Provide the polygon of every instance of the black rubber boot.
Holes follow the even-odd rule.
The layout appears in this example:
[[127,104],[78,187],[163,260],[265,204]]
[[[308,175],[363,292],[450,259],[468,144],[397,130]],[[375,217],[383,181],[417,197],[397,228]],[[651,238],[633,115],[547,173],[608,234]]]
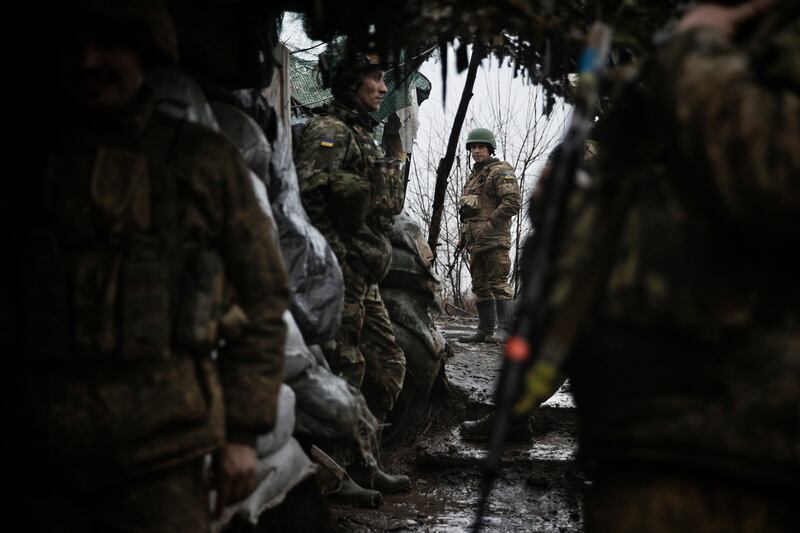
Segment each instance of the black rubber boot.
[[349,475],[345,475],[341,482],[340,487],[335,491],[328,494],[329,498],[335,502],[353,505],[360,507],[376,509],[380,507],[383,501],[382,494],[378,491],[365,488],[353,480]]
[[504,344],[510,335],[513,318],[514,304],[513,300],[496,300],[497,328],[492,336],[487,337],[486,342],[491,342],[500,344]]
[[371,467],[366,467],[359,464],[355,464],[348,467],[348,472],[354,481],[360,485],[384,493],[392,493],[401,492],[409,489],[411,483],[409,477],[404,475],[393,475],[382,471],[378,465]]
[[495,326],[497,318],[495,300],[487,300],[475,304],[478,310],[479,322],[477,331],[472,335],[458,338],[458,341],[464,343],[476,343],[483,342],[494,333]]
[[[472,421],[466,421],[461,424],[460,428],[462,438],[469,441],[485,442],[493,429],[494,418],[493,417],[494,413],[491,413],[479,419]],[[531,440],[532,436],[527,417],[512,420],[507,436],[508,440],[515,441],[527,442]]]

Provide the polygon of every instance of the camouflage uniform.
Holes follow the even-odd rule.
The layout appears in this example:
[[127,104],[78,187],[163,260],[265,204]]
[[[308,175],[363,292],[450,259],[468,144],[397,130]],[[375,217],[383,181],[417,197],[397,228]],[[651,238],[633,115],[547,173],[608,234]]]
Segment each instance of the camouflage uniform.
[[[727,530],[725,513],[747,512],[736,529],[744,531],[783,531],[791,514],[791,491],[800,488],[800,343],[797,245],[800,225],[800,17],[789,1],[765,18],[751,41],[733,44],[710,29],[677,35],[660,48],[637,84],[629,85],[601,122],[598,182],[571,199],[568,223],[551,304],[564,305],[574,281],[609,257],[612,268],[598,295],[595,313],[578,340],[571,376],[582,424],[581,453],[598,466],[597,481],[587,501],[587,531]],[[623,190],[630,194],[613,250],[597,232]]]
[[[236,148],[217,133],[153,112],[144,88],[134,102],[107,122],[65,113],[54,123],[63,125],[45,158],[41,175],[30,180],[29,196],[17,199],[30,208],[15,229],[14,273],[6,281],[9,314],[3,313],[4,353],[25,354],[20,382],[21,412],[26,413],[31,432],[25,439],[46,465],[35,494],[45,493],[60,528],[82,530],[200,531],[208,525],[208,498],[201,470],[203,456],[229,441],[254,446],[256,436],[272,429],[281,380],[285,329],[282,318],[288,297],[286,274],[268,222],[258,206],[244,163]],[[234,304],[247,318],[239,335],[220,335],[223,312]]]
[[[513,296],[508,280],[510,268],[509,250],[511,246],[511,218],[518,214],[521,206],[521,198],[517,181],[512,168],[507,162],[502,162],[495,158],[491,158],[482,164],[476,164],[464,188],[460,201],[461,236],[470,256],[470,272],[472,279],[472,289],[477,302],[492,300],[512,300]],[[486,231],[487,222],[491,222],[491,230]]]
[[341,375],[352,385],[362,389],[372,411],[380,420],[390,411],[402,387],[405,374],[405,356],[395,340],[389,317],[378,291],[377,284],[388,271],[391,259],[391,245],[387,236],[392,217],[402,209],[404,185],[398,162],[385,159],[370,135],[373,123],[335,99],[325,115],[313,118],[305,127],[299,140],[295,157],[303,203],[312,222],[324,235],[333,249],[342,267],[345,286],[345,299],[341,328],[336,338],[336,349],[327,356],[333,371]]

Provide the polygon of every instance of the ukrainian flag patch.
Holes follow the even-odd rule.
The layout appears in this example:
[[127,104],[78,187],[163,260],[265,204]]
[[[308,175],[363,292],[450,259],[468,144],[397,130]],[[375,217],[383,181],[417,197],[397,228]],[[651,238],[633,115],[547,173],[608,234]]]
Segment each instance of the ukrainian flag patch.
[[334,147],[335,143],[332,139],[323,139],[321,140],[320,141],[320,146],[328,148]]

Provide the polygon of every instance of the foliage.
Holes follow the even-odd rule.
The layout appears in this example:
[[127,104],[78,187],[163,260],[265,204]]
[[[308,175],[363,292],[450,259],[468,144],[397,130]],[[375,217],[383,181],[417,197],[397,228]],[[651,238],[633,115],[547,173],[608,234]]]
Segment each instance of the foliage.
[[444,50],[455,38],[461,42],[456,54],[459,69],[466,68],[466,43],[480,40],[500,59],[508,62],[518,74],[525,76],[533,83],[542,85],[548,98],[546,112],[553,105],[555,95],[571,99],[571,86],[569,79],[584,41],[586,29],[595,20],[602,20],[614,28],[613,59],[620,64],[633,61],[646,51],[654,35],[686,2],[682,0],[487,0],[412,0],[396,3],[357,0],[349,3],[347,11],[333,8],[330,3],[305,1],[287,2],[292,8],[306,13],[307,29],[312,38],[326,40],[345,33],[356,43],[374,43],[386,53],[398,55],[402,48],[414,53],[436,43]]

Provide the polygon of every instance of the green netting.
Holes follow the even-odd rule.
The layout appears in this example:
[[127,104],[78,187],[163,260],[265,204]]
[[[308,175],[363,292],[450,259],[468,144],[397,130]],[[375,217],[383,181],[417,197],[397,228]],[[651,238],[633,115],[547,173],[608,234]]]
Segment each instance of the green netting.
[[[292,98],[300,105],[311,108],[326,105],[332,98],[330,91],[322,86],[316,61],[302,59],[290,56],[290,82]],[[381,121],[399,109],[411,105],[411,89],[416,90],[418,103],[422,103],[429,96],[431,89],[431,82],[423,75],[417,71],[411,71],[398,85],[392,72],[386,73],[385,80],[388,91],[384,98],[380,109],[372,115],[376,120]]]

